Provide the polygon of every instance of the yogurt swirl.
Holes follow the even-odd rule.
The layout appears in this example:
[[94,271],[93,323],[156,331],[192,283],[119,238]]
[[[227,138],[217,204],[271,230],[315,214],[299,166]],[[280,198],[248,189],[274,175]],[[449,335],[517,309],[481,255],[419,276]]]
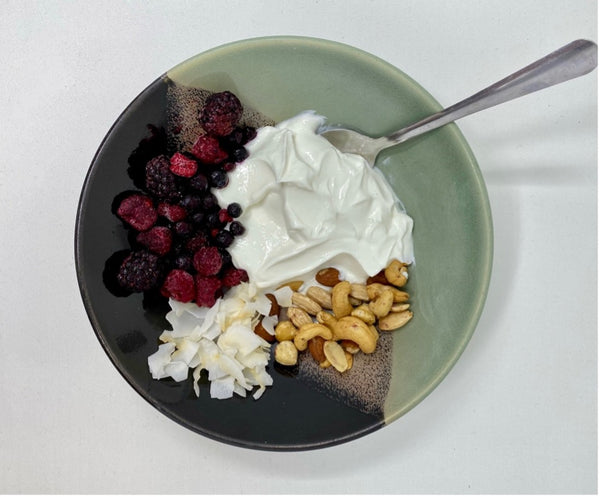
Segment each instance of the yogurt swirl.
[[325,119],[312,112],[304,112],[277,125],[260,128],[255,139],[246,145],[250,156],[231,173],[228,186],[215,192],[221,206],[237,201],[244,210],[239,219],[246,228],[245,233],[237,238],[229,248],[234,264],[246,270],[251,281],[260,289],[272,289],[287,281],[310,278],[321,267],[337,267],[346,280],[359,282],[376,273],[395,258],[407,263],[413,261],[412,219],[404,212],[397,197],[379,170],[372,168],[361,156],[341,152],[315,132]]

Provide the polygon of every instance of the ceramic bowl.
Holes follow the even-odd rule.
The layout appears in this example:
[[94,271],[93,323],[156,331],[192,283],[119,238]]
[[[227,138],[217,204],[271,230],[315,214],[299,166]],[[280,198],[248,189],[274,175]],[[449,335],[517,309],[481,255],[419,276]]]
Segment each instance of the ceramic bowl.
[[491,270],[493,245],[491,213],[484,181],[470,148],[454,123],[381,153],[377,164],[414,220],[415,261],[408,286],[415,318],[390,338],[389,374],[385,384],[365,387],[365,392],[380,388],[379,397],[368,407],[331,388],[322,388],[290,372],[269,366],[275,382],[258,402],[250,398],[211,400],[205,384],[199,398],[194,395],[191,382],[152,381],[146,358],[156,350],[158,335],[165,329],[164,306],[151,306],[139,294],[120,298],[109,291],[103,281],[104,266],[111,254],[127,247],[127,236],[120,221],[111,213],[111,203],[117,194],[133,187],[127,172],[127,158],[147,132],[147,124],[165,126],[168,87],[174,84],[217,91],[230,90],[245,104],[277,122],[310,108],[327,117],[330,122],[347,124],[373,135],[389,133],[442,108],[427,91],[399,69],[374,56],[347,45],[319,39],[292,37],[273,37],[246,40],[215,48],[185,61],[155,80],[128,106],[109,131],[92,162],[82,190],[76,225],[76,266],[83,301],[95,333],[112,362],[132,387],[160,412],[193,431],[229,444],[266,450],[305,450],[342,443],[384,427],[420,403],[442,380],[459,358],[475,329],[485,301]]

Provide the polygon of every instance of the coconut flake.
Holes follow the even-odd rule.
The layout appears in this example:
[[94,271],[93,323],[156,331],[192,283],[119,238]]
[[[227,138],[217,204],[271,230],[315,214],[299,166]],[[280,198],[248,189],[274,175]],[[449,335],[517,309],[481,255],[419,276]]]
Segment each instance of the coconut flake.
[[274,315],[272,316],[265,316],[262,320],[262,325],[266,332],[274,336],[275,334],[275,327],[278,322],[278,316]]
[[156,352],[148,357],[148,366],[153,378],[158,379],[164,378],[168,376],[165,372],[165,367],[171,360],[171,355],[175,348],[176,347],[174,343],[167,343],[159,346]]
[[281,307],[290,307],[292,304],[291,297],[292,299],[293,290],[288,286],[284,286],[272,292],[276,300]]
[[[273,382],[272,377],[266,371],[270,354],[270,344],[253,332],[253,324],[261,318],[261,312],[269,313],[271,304],[264,295],[258,293],[254,285],[243,283],[233,289],[210,308],[201,308],[193,303],[181,303],[170,299],[171,312],[167,313],[167,319],[173,329],[163,331],[159,338],[163,343],[148,359],[149,369],[154,379],[170,377],[177,381],[188,379],[190,369],[192,369],[193,388],[196,395],[200,395],[199,381],[203,370],[208,372],[211,397],[220,399],[229,398],[235,394],[245,397],[246,392],[258,387],[253,396],[257,400]],[[267,329],[275,330],[276,316],[266,316]]]

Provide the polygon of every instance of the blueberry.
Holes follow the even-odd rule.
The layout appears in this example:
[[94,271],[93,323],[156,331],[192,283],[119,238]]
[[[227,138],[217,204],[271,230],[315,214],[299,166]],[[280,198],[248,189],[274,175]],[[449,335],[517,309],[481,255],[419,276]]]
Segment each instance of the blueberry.
[[203,197],[202,202],[202,206],[205,211],[211,211],[219,208],[218,199],[211,193],[209,193]]
[[185,236],[189,235],[192,231],[192,227],[191,224],[185,221],[180,221],[176,223],[175,222],[174,230],[177,235],[181,236]]
[[208,229],[219,228],[225,226],[225,223],[221,221],[220,217],[218,212],[211,212],[206,216],[205,221],[206,227],[210,228]]
[[175,267],[178,269],[188,270],[192,268],[192,257],[189,255],[180,255],[175,258],[174,263]]
[[227,230],[220,230],[217,234],[215,238],[216,243],[221,247],[225,248],[230,246],[234,239],[234,236]]
[[245,231],[245,226],[244,228],[243,224],[238,221],[234,221],[230,224],[229,229],[230,231],[233,236],[238,236],[242,235]]
[[185,195],[180,204],[185,208],[187,212],[195,212],[201,209],[203,205],[203,198],[198,195],[193,194]]
[[189,182],[190,187],[198,191],[203,192],[208,189],[208,180],[204,174],[199,173],[192,177]]
[[227,206],[227,212],[232,218],[236,218],[240,216],[242,212],[242,208],[240,204],[236,202],[233,202]]
[[193,224],[198,225],[202,225],[204,222],[206,217],[204,212],[200,211],[198,211],[191,216],[191,220]]
[[232,156],[236,163],[237,162],[241,162],[247,158],[249,154],[248,154],[247,150],[243,147],[238,147],[240,148],[236,148],[232,153]]
[[228,184],[229,180],[227,174],[224,170],[220,169],[216,169],[210,173],[210,183],[213,187],[218,188],[224,188]]

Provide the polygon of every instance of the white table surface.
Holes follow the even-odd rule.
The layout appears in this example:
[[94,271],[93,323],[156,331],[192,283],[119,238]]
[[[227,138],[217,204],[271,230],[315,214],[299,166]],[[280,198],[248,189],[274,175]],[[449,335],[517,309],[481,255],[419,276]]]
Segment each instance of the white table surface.
[[110,0],[100,2],[4,1],[0,5],[0,120],[0,230],[0,404],[0,492],[33,493],[596,493],[597,481],[597,72],[466,119],[459,123],[480,164],[488,188],[494,220],[495,260],[487,304],[470,344],[451,373],[429,397],[397,422],[368,436],[337,447],[301,453],[275,453],[236,448],[194,434],[157,412],[124,381],[103,351],[92,330],[80,298],[74,267],[73,236],[77,203],[88,165],[106,132],[129,102],[160,74],[196,53],[237,39],[280,34],[315,36],[347,43],[386,59],[419,81],[442,105],[449,105],[572,40],[583,37],[597,41],[596,0],[409,1],[363,0],[150,2]]

